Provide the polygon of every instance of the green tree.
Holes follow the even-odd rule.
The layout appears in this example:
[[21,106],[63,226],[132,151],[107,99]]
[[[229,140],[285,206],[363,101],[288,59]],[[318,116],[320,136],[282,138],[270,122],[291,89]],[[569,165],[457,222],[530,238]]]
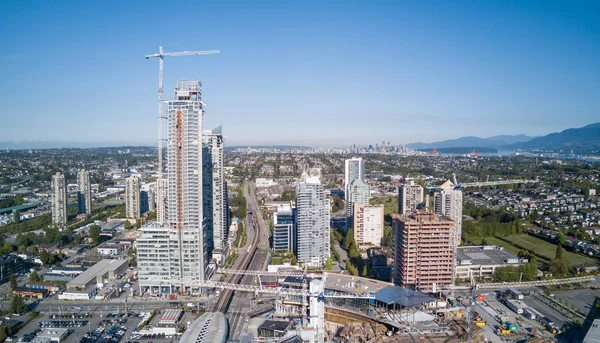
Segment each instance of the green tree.
[[17,288],[18,286],[18,282],[16,277],[14,273],[10,275],[10,282],[9,280],[11,290],[13,290]]
[[129,220],[126,220],[124,225],[124,229],[126,230],[130,230],[132,227],[131,222],[130,224]]
[[298,261],[297,263],[297,259],[294,255],[294,257],[292,257],[290,262],[292,266],[293,264],[293,266],[297,265]]
[[44,265],[52,265],[55,261],[54,255],[47,252],[48,251],[42,250],[40,252],[40,259]]
[[331,257],[328,257],[325,263],[325,269],[328,270],[332,270],[333,266],[332,264],[332,260]]
[[558,244],[556,249],[555,256],[555,260],[560,259],[564,257],[564,249],[561,244]]
[[31,282],[38,282],[42,280],[36,271],[32,271],[29,278]]
[[97,225],[92,225],[89,230],[88,235],[88,236],[94,240],[94,242],[98,242],[98,240],[100,236],[102,229],[101,231],[101,226]]
[[20,217],[21,213],[18,211],[14,211],[13,216],[13,221],[16,225],[17,224],[21,223],[21,219]]
[[393,242],[392,227],[387,225],[385,225],[384,228],[384,236],[382,240],[382,245],[388,247],[392,247]]
[[366,264],[363,268],[362,272],[362,276],[364,277],[368,277],[368,270]]
[[485,237],[483,237],[481,243],[482,246],[486,246],[489,245]]
[[344,239],[344,249],[348,251],[353,244],[354,244],[354,241],[353,230],[349,228]]
[[26,308],[26,306],[22,296],[19,294],[13,294],[11,300],[11,304],[9,308],[9,312],[12,313],[16,314],[20,314],[24,312]]
[[4,342],[7,337],[8,336],[6,330],[8,329],[4,326],[0,326],[0,342]]
[[7,254],[13,251],[14,249],[13,245],[11,243],[7,242],[5,242],[2,250],[4,254]]

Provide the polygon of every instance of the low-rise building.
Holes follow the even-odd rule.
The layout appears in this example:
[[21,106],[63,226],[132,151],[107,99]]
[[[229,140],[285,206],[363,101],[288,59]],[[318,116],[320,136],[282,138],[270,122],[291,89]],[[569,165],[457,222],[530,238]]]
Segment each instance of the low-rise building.
[[128,267],[128,260],[124,259],[123,260],[111,259],[105,259],[100,261],[93,266],[89,268],[74,279],[67,283],[67,288],[70,290],[84,290],[96,284],[102,286],[106,279],[115,279],[117,275],[125,272]]
[[258,328],[258,337],[269,338],[274,338],[283,337],[292,326],[292,321],[283,321],[265,320]]
[[493,246],[465,246],[456,248],[457,255],[455,271],[457,280],[467,281],[472,278],[491,278],[497,268],[508,266],[517,266],[528,262],[527,259],[519,258],[505,251],[503,247]]

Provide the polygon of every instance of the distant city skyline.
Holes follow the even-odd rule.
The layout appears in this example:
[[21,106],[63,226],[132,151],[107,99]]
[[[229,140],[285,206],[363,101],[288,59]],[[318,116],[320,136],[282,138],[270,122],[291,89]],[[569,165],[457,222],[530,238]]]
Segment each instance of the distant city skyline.
[[[201,79],[207,106],[206,127],[224,126],[226,145],[269,145],[282,144],[331,147],[384,141],[400,144],[435,141],[466,136],[486,137],[504,134],[542,135],[598,121],[600,81],[600,2],[583,3],[530,1],[526,2],[426,3],[381,2],[274,2],[194,3],[184,7],[138,1],[85,3],[84,2],[0,2],[0,19],[4,24],[4,48],[0,56],[5,71],[0,87],[3,124],[0,128],[2,141],[129,142],[134,145],[156,145],[156,100],[158,61],[143,59],[163,45],[166,51],[221,49],[220,55],[166,59],[164,89],[173,89],[177,79]],[[177,23],[195,23],[194,39],[189,37]],[[165,101],[173,96],[166,91]]]

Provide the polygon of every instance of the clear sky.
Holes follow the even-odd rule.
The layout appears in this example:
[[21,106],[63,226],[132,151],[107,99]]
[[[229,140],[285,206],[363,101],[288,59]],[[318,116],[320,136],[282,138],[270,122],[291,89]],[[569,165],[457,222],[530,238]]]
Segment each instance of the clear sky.
[[342,147],[355,143],[432,141],[470,135],[524,134],[539,135],[600,121],[600,1],[196,1],[63,1],[0,1],[0,141],[41,140],[96,142],[121,141],[155,145],[158,60],[144,60],[144,55],[157,52],[160,44],[168,51],[220,49],[221,55],[165,58],[165,99],[171,98],[176,79],[202,79],[204,100],[208,105],[204,120],[205,129],[223,125],[228,144],[298,144]]

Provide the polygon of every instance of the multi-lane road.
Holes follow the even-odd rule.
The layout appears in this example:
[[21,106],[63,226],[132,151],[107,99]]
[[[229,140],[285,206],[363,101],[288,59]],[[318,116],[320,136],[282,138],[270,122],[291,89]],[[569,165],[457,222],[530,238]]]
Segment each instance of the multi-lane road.
[[[269,234],[268,227],[263,218],[256,199],[254,185],[253,183],[246,183],[243,188],[244,194],[247,204],[246,229],[248,240],[248,244],[240,249],[241,251],[240,256],[233,267],[234,269],[257,270],[265,270],[265,253],[269,248]],[[236,292],[224,290],[215,307],[215,311],[226,313],[229,320],[230,332],[229,340],[238,339],[243,331],[246,315],[252,308],[253,295],[245,292]],[[226,282],[245,284],[249,285],[257,282],[254,277],[239,275],[229,275]]]

